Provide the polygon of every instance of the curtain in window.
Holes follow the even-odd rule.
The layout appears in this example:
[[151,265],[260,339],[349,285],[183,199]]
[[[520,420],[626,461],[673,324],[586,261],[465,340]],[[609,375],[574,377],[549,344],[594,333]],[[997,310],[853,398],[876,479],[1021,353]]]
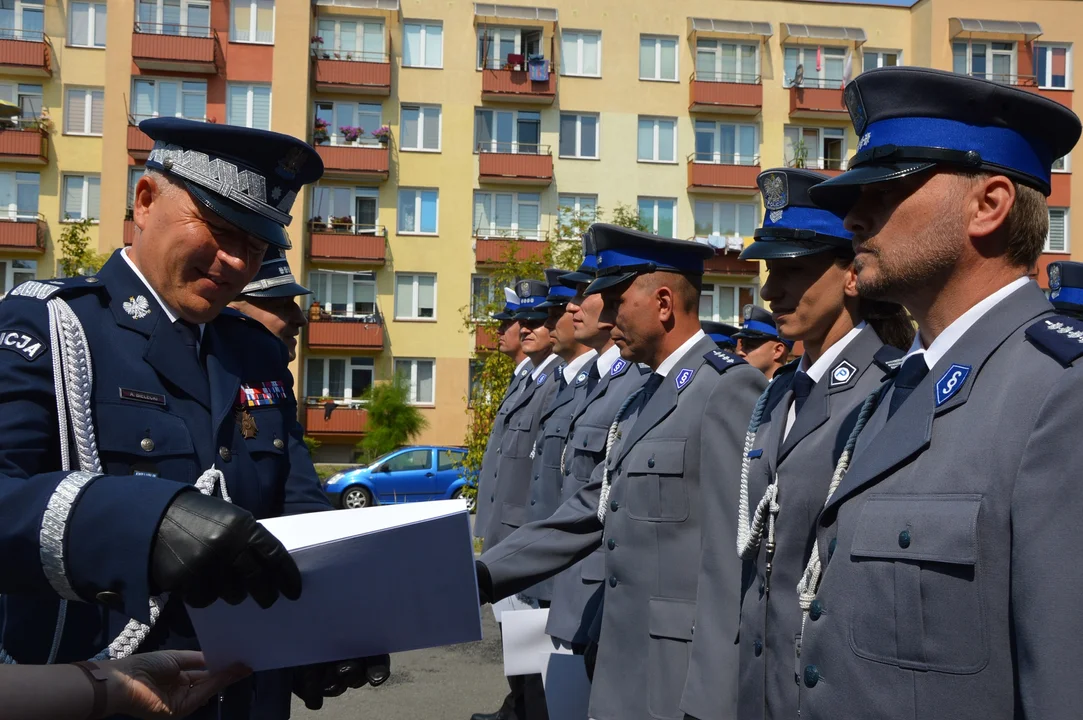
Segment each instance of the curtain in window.
[[67,91],[65,114],[66,114],[65,123],[66,131],[72,133],[84,133],[86,113],[85,101],[86,91],[79,88],[74,88]]
[[274,0],[256,0],[256,34],[255,41],[262,43],[273,43],[273,22]]
[[83,189],[83,176],[67,176],[64,181],[64,200],[63,209],[65,218],[78,219],[83,217],[82,207]]
[[307,397],[317,398],[324,395],[324,369],[325,361],[322,359],[309,359],[307,363],[305,392]]
[[442,26],[436,25],[427,25],[426,30],[425,59],[425,65],[429,67],[436,67],[441,64],[442,50]]
[[[403,66],[420,66],[422,59],[421,44],[422,40],[421,35],[421,25],[411,24],[406,24],[404,32],[403,55]],[[325,43],[330,41],[325,37]]]
[[395,304],[395,317],[415,317],[413,299],[413,275],[396,275]]
[[153,82],[141,80],[136,80],[134,84],[132,107],[132,113],[137,121],[153,116],[155,103],[155,88]]
[[104,90],[93,90],[90,94],[91,101],[90,116],[90,133],[101,134],[103,131],[104,115]]
[[266,130],[270,130],[271,122],[270,113],[271,91],[270,87],[257,87],[252,88],[252,122],[251,127]]
[[90,41],[90,7],[89,3],[71,3],[71,36],[69,40],[72,45],[88,45]]
[[405,190],[400,192],[398,213],[399,217],[399,230],[406,232],[417,232],[416,211],[416,191]]
[[439,148],[440,114],[440,108],[434,107],[427,107],[420,109],[424,119],[423,128],[423,149],[435,150]]
[[418,317],[430,318],[434,317],[435,311],[435,278],[431,276],[418,276]]
[[384,44],[384,34],[383,25],[379,23],[365,23],[363,27],[362,50],[364,54],[363,59],[369,62],[383,62],[385,53]]
[[599,75],[598,56],[598,50],[599,36],[595,34],[585,34],[582,36],[583,58],[583,62],[582,73],[588,75]]

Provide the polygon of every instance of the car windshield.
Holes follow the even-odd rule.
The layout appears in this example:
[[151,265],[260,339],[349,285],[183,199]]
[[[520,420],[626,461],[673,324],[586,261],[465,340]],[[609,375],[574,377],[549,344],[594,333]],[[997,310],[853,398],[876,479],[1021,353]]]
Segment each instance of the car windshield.
[[386,463],[388,459],[400,451],[396,450],[385,454],[381,456],[372,462],[368,467],[371,468],[378,468],[381,464]]

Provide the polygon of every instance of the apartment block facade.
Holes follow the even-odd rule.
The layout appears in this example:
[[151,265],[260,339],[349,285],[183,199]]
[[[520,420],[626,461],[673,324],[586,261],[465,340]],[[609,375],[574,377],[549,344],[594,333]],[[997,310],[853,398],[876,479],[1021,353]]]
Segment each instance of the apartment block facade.
[[[90,217],[93,242],[103,253],[130,243],[138,231],[130,219],[131,193],[152,145],[136,124],[145,117],[170,116],[272,129],[312,141],[326,164],[325,177],[295,204],[290,261],[299,280],[315,291],[303,304],[311,319],[293,369],[305,432],[321,442],[318,460],[348,461],[367,421],[358,399],[366,386],[402,373],[430,424],[422,442],[460,443],[473,358],[489,341],[463,321],[480,299],[501,293],[487,278],[513,236],[528,253],[556,235],[562,213],[610,212],[617,204],[635,206],[652,232],[712,244],[700,315],[733,322],[743,304],[758,301],[760,266],[736,259],[762,217],[754,180],[761,169],[787,164],[840,173],[858,146],[841,99],[844,80],[876,66],[917,65],[987,77],[1073,105],[1074,45],[1083,10],[1071,0],[921,0],[909,8],[845,3],[768,0],[650,2],[646,0],[550,1],[544,6],[424,0],[0,0],[0,296],[24,280],[57,273],[57,240],[69,221]],[[1075,241],[1071,210],[1083,189],[1073,188],[1071,156],[1060,160],[1053,184],[1047,252],[1035,272],[1043,284],[1045,264],[1057,258],[1083,257],[1083,237]]]

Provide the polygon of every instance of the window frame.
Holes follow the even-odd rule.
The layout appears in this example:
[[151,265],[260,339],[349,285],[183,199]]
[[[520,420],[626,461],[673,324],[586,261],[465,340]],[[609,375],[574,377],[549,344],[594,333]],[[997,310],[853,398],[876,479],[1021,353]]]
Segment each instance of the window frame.
[[[759,281],[754,281],[749,284],[730,281],[723,281],[719,282],[712,280],[703,283],[703,289],[701,293],[701,298],[712,297],[712,318],[706,318],[700,315],[701,321],[707,320],[740,326],[742,309],[741,294],[742,289],[750,291],[753,305],[757,301],[759,290]],[[719,312],[720,304],[720,292],[723,288],[733,291],[734,306],[734,316],[721,316]]]
[[[101,173],[63,173],[61,181],[61,188],[62,196],[60,204],[61,223],[65,224],[78,222],[84,219],[89,219],[92,224],[98,224],[100,220],[101,208],[100,203],[101,199],[100,194]],[[80,213],[79,217],[68,217],[64,207],[66,202],[67,194],[67,184],[69,179],[82,178],[82,193]],[[98,178],[99,200],[98,217],[90,217],[89,209],[90,193],[90,178]]]
[[[745,42],[728,38],[705,37],[697,39],[693,55],[693,59],[696,76],[696,80],[703,80],[699,77],[698,60],[701,44],[712,43],[711,53],[714,57],[714,65],[713,76],[720,79],[706,81],[713,82],[730,82],[736,84],[759,84],[761,80],[762,42]],[[723,45],[735,45],[736,74],[734,80],[726,80],[722,68],[722,56],[721,49]],[[743,66],[744,62],[741,53],[741,47],[751,47],[755,48],[753,72],[749,73]]]
[[[641,33],[638,49],[641,54],[643,47],[643,40],[648,39],[654,39],[654,61],[655,77],[643,77],[641,67],[637,69],[640,81],[651,82],[663,82],[680,83],[680,75],[679,59],[680,53],[680,36],[649,33]],[[670,78],[660,77],[663,46],[663,40],[671,40],[675,43],[673,49],[674,55],[674,76]],[[637,62],[642,57],[637,54]]]
[[861,67],[861,72],[868,72],[865,68],[865,58],[873,54],[876,58],[876,63],[875,68],[868,69],[878,69],[884,67],[884,55],[893,53],[896,57],[896,65],[886,67],[898,67],[903,65],[903,51],[884,48],[862,48]]
[[[512,154],[524,154],[537,155],[541,154],[541,110],[511,109],[506,109],[487,107],[476,107],[474,112],[473,147],[474,154],[487,153]],[[512,118],[512,139],[508,141],[501,141],[495,134],[488,142],[488,149],[482,150],[484,143],[478,140],[479,119],[482,113],[493,113],[493,130],[497,129],[497,115],[502,114],[510,114]],[[538,127],[538,143],[520,143],[520,120],[523,114],[536,115]],[[535,152],[523,151],[522,147],[535,147]],[[507,146],[506,150],[500,146]]]
[[[259,0],[230,0],[229,9],[229,42],[263,45],[274,45],[276,33],[277,15],[277,2],[271,0],[271,37],[269,41],[261,41],[257,39],[257,9]],[[249,21],[249,26],[247,30],[250,39],[243,40],[238,38],[238,33],[235,23],[235,11],[234,6],[239,3],[246,3],[250,6],[248,11]]]
[[[783,128],[783,158],[788,167],[791,160],[786,158],[786,130],[793,128],[797,129],[799,137],[803,138],[805,130],[817,130],[817,148],[818,154],[813,165],[811,159],[806,159],[806,169],[813,170],[829,170],[834,171],[838,170],[845,171],[848,166],[849,139],[845,128],[839,128],[830,126],[797,125],[785,124]],[[842,152],[838,168],[826,168],[824,160],[824,141],[826,137],[841,138],[842,144]],[[841,135],[834,135],[835,131],[841,132]],[[825,131],[833,131],[829,136]]]
[[[64,90],[65,104],[63,121],[64,127],[63,134],[72,136],[95,137],[102,137],[105,123],[104,116],[104,97],[105,91],[104,87],[82,86],[66,86]],[[72,104],[70,93],[83,91],[84,123],[84,131],[74,131],[69,126],[69,108]],[[100,93],[101,97],[102,127],[98,132],[94,132],[92,120],[93,116],[93,93]]]
[[[444,24],[442,20],[421,20],[416,19],[402,22],[402,35],[403,51],[402,68],[443,69],[444,30]],[[421,65],[407,64],[405,52],[406,44],[406,32],[411,25],[417,25],[421,26],[420,39],[420,48],[423,56]],[[431,25],[440,27],[440,57],[437,64],[428,64],[427,50],[428,46],[428,29]]]
[[[33,122],[39,120],[44,109],[43,92],[44,90],[43,85],[32,83],[23,83],[13,79],[0,82],[0,87],[11,88],[12,103],[18,106],[20,110],[18,117],[20,122]],[[37,98],[38,102],[38,112],[32,116],[23,114],[23,104],[25,98]],[[21,92],[22,87],[30,87],[37,89],[32,92]]]
[[[14,214],[10,204],[6,207],[0,206],[0,222],[9,221],[37,221],[40,216],[40,201],[41,173],[36,171],[29,171],[12,169],[0,171],[0,176],[10,176],[10,180],[13,191]],[[36,190],[34,194],[37,201],[37,208],[32,212],[24,212],[24,208],[20,207],[18,201],[18,190],[20,184],[31,184],[26,181],[20,183],[20,176],[34,176],[36,179],[34,183]]]
[[[356,101],[326,100],[315,100],[313,104],[315,118],[319,117],[321,110],[326,110],[330,105],[331,121],[328,127],[327,143],[332,146],[350,146],[343,141],[343,137],[337,130],[338,123],[336,119],[339,113],[340,106],[352,106],[351,117],[351,124],[360,125],[359,115],[362,114],[358,108],[364,106],[377,108],[380,118],[377,124],[377,128],[383,125],[383,107],[381,103]],[[378,146],[381,142],[373,136],[371,130],[366,130],[352,146]]]
[[[435,407],[436,387],[436,358],[412,358],[395,358],[393,367],[396,376],[400,375],[399,364],[404,363],[409,364],[408,386],[410,397],[407,404],[424,407]],[[429,363],[431,367],[431,387],[432,397],[429,401],[415,400],[418,393],[417,378],[418,363]]]
[[[15,0],[14,6],[12,10],[15,24],[13,28],[3,29],[11,32],[10,38],[5,35],[3,39],[10,39],[45,42],[45,0]],[[42,31],[24,29],[24,14],[28,8],[33,11],[41,12],[42,26]],[[32,33],[29,37],[26,33]]]
[[[177,87],[175,100],[179,113],[171,116],[206,122],[207,118],[207,81],[203,79],[180,77],[170,77],[149,75],[141,76],[133,76],[130,88],[129,115],[134,118],[142,118],[163,117],[160,113],[161,82],[167,82],[176,83]],[[190,117],[183,114],[184,100],[186,93],[193,94],[192,90],[185,91],[184,87],[185,83],[202,83],[204,115],[200,118]],[[135,112],[136,92],[136,85],[141,82],[154,84],[154,108],[152,114],[148,116],[139,115]]]
[[475,64],[478,71],[485,69],[501,69],[503,65],[499,57],[490,62],[488,58],[483,58],[481,51],[483,35],[490,34],[496,39],[494,47],[499,48],[503,33],[510,33],[514,34],[513,54],[529,55],[529,47],[524,51],[524,35],[538,35],[538,49],[540,55],[544,38],[543,30],[539,27],[528,27],[505,25],[480,25],[476,27],[475,40]]
[[[1060,90],[1073,90],[1072,57],[1073,43],[1067,42],[1034,42],[1032,65],[1035,73],[1036,86],[1041,89]],[[1039,49],[1062,49],[1066,50],[1065,65],[1065,85],[1061,87],[1044,83],[1044,78],[1037,78],[1037,58]],[[1046,76],[1052,79],[1052,64],[1046,60]]]
[[[70,2],[68,12],[69,18],[65,46],[76,48],[87,49],[105,49],[105,43],[98,45],[94,43],[98,20],[98,7],[107,8],[107,2],[96,2],[85,0],[77,2]],[[74,5],[88,5],[87,44],[73,42],[73,23],[75,18]],[[108,12],[106,8],[104,22],[107,22]]]
[[[405,152],[442,153],[442,105],[429,103],[402,103],[400,107],[399,150]],[[422,145],[418,148],[405,145],[405,124],[403,112],[408,109],[418,109],[418,129],[417,136],[419,141]],[[427,108],[435,108],[437,112],[437,148],[427,148],[423,146],[425,134],[425,121],[426,113],[422,111]]]
[[[514,238],[533,241],[543,239],[541,204],[541,193],[523,193],[516,191],[506,192],[478,189],[473,192],[472,215],[472,226],[476,221],[476,211],[479,195],[488,196],[488,215],[494,221],[490,223],[488,234],[481,234],[480,227],[473,227],[473,238],[496,238],[509,237],[498,234],[503,230],[510,232]],[[504,195],[511,196],[512,218],[510,228],[498,228],[495,224],[496,197]],[[521,206],[528,205],[537,207],[538,224],[536,232],[532,234],[524,234],[519,222]],[[538,196],[537,202],[529,200],[525,201],[521,200],[522,194]]]
[[[723,238],[731,236],[719,232],[722,206],[731,204],[734,208],[734,215],[736,230],[743,238],[752,236],[760,221],[760,203],[753,201],[743,201],[727,199],[697,199],[692,202],[694,237],[698,239],[704,239],[716,235]],[[707,204],[711,206],[712,217],[711,222],[712,232],[706,235],[698,233],[698,226],[696,210],[696,205]],[[752,231],[746,235],[740,232],[740,211],[741,207],[752,208]]]
[[1052,250],[1050,246],[1050,231],[1047,229],[1047,234],[1043,244],[1043,253],[1060,254],[1070,255],[1071,251],[1070,232],[1070,207],[1049,207],[1048,209],[1050,216],[1050,229],[1052,225],[1051,216],[1054,211],[1060,211],[1063,215],[1063,249]]
[[[273,123],[273,93],[271,83],[259,83],[231,82],[227,84],[226,105],[226,120],[232,113],[232,95],[230,91],[234,88],[246,88],[246,124],[238,127],[245,127],[251,129],[261,129],[270,130]],[[268,128],[256,128],[251,124],[254,110],[254,91],[256,87],[268,89]]]
[[659,202],[672,202],[672,231],[669,237],[674,239],[678,238],[678,220],[677,205],[678,199],[674,197],[652,196],[642,195],[637,197],[636,207],[640,217],[640,221],[645,224],[641,208],[644,201],[653,201],[653,227],[648,227],[647,232],[664,237],[658,233]]
[[[808,67],[809,63],[806,59],[806,51],[812,51],[814,60],[816,50],[822,48],[824,59],[823,66],[826,73],[826,58],[829,51],[834,58],[838,57],[835,51],[842,50],[843,73],[845,69],[845,60],[847,51],[853,52],[845,46],[831,45],[809,45],[787,44],[782,46],[783,56],[783,69],[782,76],[783,88],[793,88],[793,78],[788,77],[785,70],[786,56],[786,51],[790,49],[796,49],[798,53],[798,59],[797,66]],[[844,77],[835,78],[818,74],[815,78],[811,78],[806,71],[800,87],[807,89],[811,88],[822,89],[842,88],[844,81]],[[812,79],[817,82],[814,86],[809,83]]]
[[[375,273],[370,271],[343,271],[314,268],[309,271],[308,276],[309,287],[313,289],[311,299],[320,303],[321,312],[325,312],[333,318],[357,318],[364,319],[374,316],[379,317],[378,293]],[[334,302],[328,297],[325,302],[320,301],[316,288],[320,283],[316,281],[325,277],[330,284],[330,278],[337,275],[347,277],[347,295],[346,308],[344,312],[336,312],[333,308]],[[355,291],[358,284],[370,286],[372,294],[372,312],[358,312],[355,306],[361,302],[355,295]]]
[[[597,216],[598,202],[598,195],[586,193],[559,193],[557,206],[558,228],[563,228],[571,225],[576,216],[580,216],[581,221],[586,219],[582,217],[583,211],[584,213],[582,200],[589,197],[593,202],[590,207],[592,208],[592,216],[589,222],[594,222]],[[562,202],[566,198],[574,198],[574,203],[570,205]],[[573,214],[566,217],[564,212],[564,208],[570,208]],[[571,239],[570,235],[563,239]]]
[[[387,24],[383,18],[374,16],[355,16],[323,15],[316,17],[316,33],[318,37],[323,37],[319,24],[327,22],[334,24],[332,43],[328,45],[326,36],[323,43],[319,44],[317,52],[329,59],[344,59],[350,61],[382,63],[389,62]],[[364,28],[366,24],[379,25],[382,48],[377,59],[369,59],[370,53],[366,53],[363,49],[363,44],[365,35]],[[359,32],[355,31],[355,40],[361,43],[361,48],[345,49],[341,47],[341,23],[353,23],[360,28]],[[339,57],[340,54],[354,55],[346,58]]]
[[[3,270],[0,274],[0,299],[2,299],[16,286],[31,279],[36,279],[38,271],[38,261],[34,259],[17,258],[1,257],[0,262],[3,266]],[[15,263],[28,263],[32,264],[33,277],[28,279],[23,279],[16,283],[15,278],[16,272]],[[32,269],[30,268],[18,268],[20,274],[24,274]]]
[[[360,397],[364,390],[355,395],[353,385],[353,370],[370,370],[371,378],[370,386],[376,382],[375,359],[371,357],[359,356],[348,356],[344,357],[317,355],[308,355],[304,360],[304,399],[327,397],[331,397],[337,405],[360,405],[364,404]],[[343,398],[335,398],[329,394],[330,388],[328,382],[330,375],[330,362],[336,360],[344,360]],[[319,393],[311,393],[309,366],[310,362],[323,362],[323,382],[327,386],[319,389]]]
[[[357,234],[372,235],[377,234],[376,228],[380,227],[380,218],[379,189],[365,186],[348,186],[318,183],[312,186],[312,192],[310,210],[310,220],[318,214],[321,203],[317,199],[321,192],[326,191],[329,199],[328,206],[330,211],[323,221],[324,227],[331,227],[333,217],[345,217],[346,213],[336,214],[339,208],[335,207],[334,199],[336,190],[348,190],[350,199],[349,216],[351,220],[351,231]],[[358,225],[357,204],[359,197],[373,200],[376,208],[374,229],[363,228]],[[319,217],[324,217],[321,213]]]
[[[211,0],[180,0],[181,18],[179,25],[181,32],[176,36],[207,38],[211,38],[213,29],[210,25],[211,7]],[[157,28],[157,32],[140,27],[138,31],[144,34],[174,35],[170,33],[165,33],[164,0],[154,0],[155,6],[155,19],[151,24]],[[208,26],[193,26],[190,22],[189,10],[192,6],[203,7],[207,9]],[[139,20],[139,12],[141,0],[134,0],[136,20],[137,27],[143,21]],[[189,32],[190,28],[199,30],[196,32]],[[230,6],[231,18],[232,25],[232,6]]]
[[[434,237],[439,235],[439,189],[432,187],[399,186],[396,207],[396,226],[398,235],[413,235]],[[435,230],[430,232],[419,230],[402,230],[401,196],[403,192],[413,192],[415,196],[415,203],[414,216],[417,221],[415,227],[420,227],[423,204],[422,197],[425,192],[436,192]]]
[[[600,113],[582,112],[560,112],[558,119],[558,158],[582,160],[600,160]],[[561,152],[562,145],[560,132],[563,128],[563,119],[567,116],[576,118],[576,136],[575,141],[576,155],[566,155]],[[595,121],[594,141],[596,153],[592,156],[588,156],[581,153],[583,136],[582,129],[582,121],[583,117],[593,117]]]
[[[1054,165],[1051,169],[1051,173],[1062,173],[1071,174],[1071,152],[1062,157],[1054,160]],[[1056,168],[1055,164],[1058,160],[1064,160],[1064,168]]]
[[[561,29],[560,43],[561,53],[560,74],[564,76],[575,77],[598,78],[602,77],[602,30]],[[582,71],[584,55],[584,45],[583,41],[584,35],[597,35],[597,63],[598,71],[595,75],[582,72],[568,72],[570,65],[563,53],[564,43],[564,38],[567,33],[575,34],[576,38],[577,58],[577,67]]]
[[[393,304],[392,312],[395,321],[418,322],[438,322],[438,274],[426,272],[395,272],[395,278]],[[398,316],[399,279],[406,276],[411,278],[412,298],[411,300],[415,316]],[[432,317],[422,317],[419,313],[421,308],[419,303],[420,285],[418,281],[422,277],[431,277],[433,281],[433,298]]]
[[[488,314],[475,314],[479,304],[485,306],[492,306],[496,301],[496,285],[492,276],[484,273],[472,273],[471,275],[469,312],[471,321],[478,322],[483,322],[490,319]],[[486,297],[481,299],[485,301],[478,304],[477,300],[482,296],[475,291],[475,284],[479,281],[483,281],[487,287]]]
[[[709,120],[693,119],[693,132],[694,142],[693,157],[696,163],[741,166],[753,166],[759,164],[760,160],[759,146],[761,140],[759,126],[754,123],[719,120]],[[712,136],[712,160],[700,160],[700,153],[695,147],[700,131],[698,127],[702,123],[708,123],[713,125]],[[734,145],[733,162],[724,162],[721,150],[722,146],[722,135],[721,131],[723,127],[734,127]],[[751,129],[753,136],[753,146],[755,150],[750,158],[746,159],[740,152],[740,144],[739,140],[742,129]]]
[[[639,115],[637,119],[637,162],[642,163],[667,164],[678,164],[678,158],[678,118],[669,116]],[[639,138],[639,125],[645,120],[653,120],[652,159],[645,159],[640,157]],[[672,160],[660,160],[660,125],[661,121],[671,122],[673,126]]]
[[975,42],[986,46],[985,57],[986,70],[980,77],[995,82],[1000,82],[992,78],[999,75],[992,70],[994,56],[1009,51],[1001,50],[994,50],[993,43],[1011,43],[1010,58],[1010,70],[1007,83],[1000,84],[1018,85],[1018,67],[1019,43],[1015,41],[995,40],[976,40],[971,39],[959,40],[952,40],[953,73],[954,71],[954,51],[956,45],[966,45],[966,70],[965,75],[972,77],[978,77],[973,74],[973,46]]

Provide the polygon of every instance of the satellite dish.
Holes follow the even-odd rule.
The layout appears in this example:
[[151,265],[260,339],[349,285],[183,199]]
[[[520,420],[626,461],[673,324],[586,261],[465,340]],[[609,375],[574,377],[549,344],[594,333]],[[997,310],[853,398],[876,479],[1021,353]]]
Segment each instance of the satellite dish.
[[793,77],[792,85],[796,87],[801,87],[804,77],[804,71],[803,64],[799,64],[796,69],[794,79]]

